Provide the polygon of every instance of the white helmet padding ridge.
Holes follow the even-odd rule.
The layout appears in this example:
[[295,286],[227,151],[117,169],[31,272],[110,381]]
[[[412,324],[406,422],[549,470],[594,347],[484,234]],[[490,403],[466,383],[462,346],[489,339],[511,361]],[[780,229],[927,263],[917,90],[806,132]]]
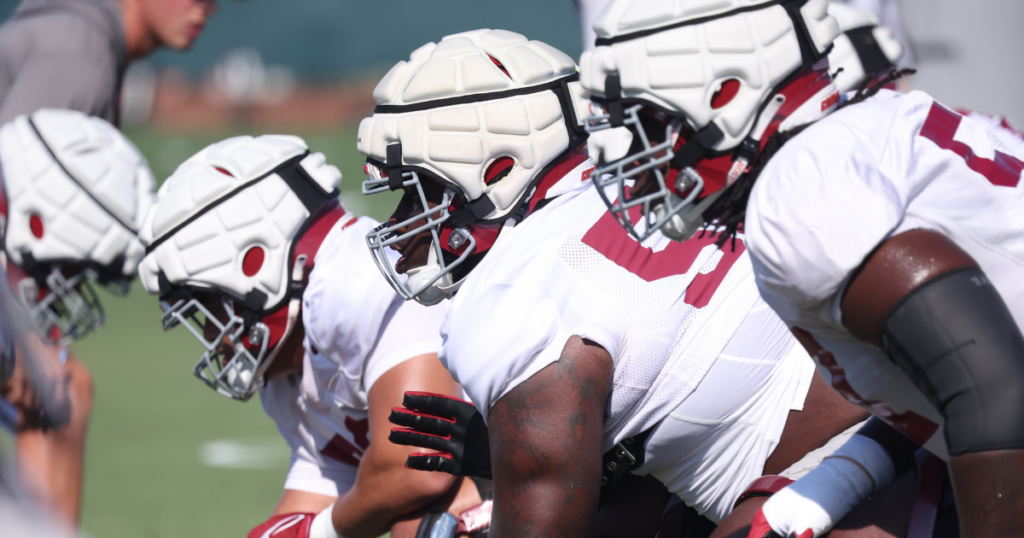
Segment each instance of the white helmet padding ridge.
[[101,327],[106,316],[90,282],[98,282],[117,294],[126,294],[145,249],[135,236],[154,199],[155,181],[142,154],[115,128],[103,120],[75,111],[44,108],[30,115],[20,116],[0,128],[0,158],[6,207],[2,229],[9,279],[45,342],[66,344]]
[[[447,36],[437,44],[429,43],[411,53],[410,60],[397,63],[379,83],[373,94],[378,103],[373,116],[360,122],[358,148],[367,158],[368,179],[363,186],[364,195],[402,189],[419,197],[424,212],[395,225],[384,224],[368,236],[368,243],[386,277],[401,296],[431,305],[454,293],[459,283],[450,272],[473,255],[487,250],[504,221],[523,217],[523,207],[549,169],[583,145],[587,137],[581,121],[589,106],[578,78],[576,65],[569,56],[545,44],[508,31],[484,29]],[[424,218],[427,226],[416,229],[419,234],[429,229],[433,240],[427,266],[410,269],[407,279],[395,273],[382,249],[404,239],[397,230]],[[445,194],[432,202],[444,204],[430,210],[422,190],[427,180],[441,187]],[[487,174],[499,165],[505,171],[497,180]]]
[[[755,127],[763,114],[775,114],[772,97],[783,87],[801,78],[806,70],[826,67],[826,55],[839,29],[834,18],[828,15],[826,0],[728,0],[712,3],[696,0],[681,0],[660,3],[613,0],[595,23],[596,47],[581,57],[581,81],[595,103],[585,126],[590,133],[625,125],[634,130],[640,128],[640,110],[646,110],[664,125],[666,137],[651,143],[634,135],[634,153],[597,170],[595,184],[603,194],[606,187],[625,194],[638,174],[651,169],[659,185],[642,199],[607,201],[618,219],[634,237],[643,240],[659,229],[673,239],[685,239],[702,225],[701,215],[713,195],[738,177],[758,152],[761,134]],[[707,159],[728,158],[736,157],[728,173],[698,173],[697,164]],[[645,213],[630,220],[629,208]],[[663,173],[666,163],[672,175]],[[641,167],[630,165],[639,160]]]
[[[161,295],[165,331],[183,323],[205,348],[193,371],[196,375],[215,390],[234,399],[247,400],[263,382],[263,375],[276,356],[279,343],[289,335],[297,320],[306,279],[322,239],[345,214],[337,197],[342,174],[319,153],[310,153],[303,139],[291,136],[269,135],[236,137],[209,146],[182,164],[160,189],[158,201],[148,215],[140,235],[148,250],[138,270],[145,290]],[[208,323],[219,335],[207,339],[203,330]],[[225,351],[224,340],[232,344]]]
[[836,18],[841,34],[835,39],[833,48],[828,57],[834,81],[840,92],[844,93],[854,90],[868,77],[873,78],[886,74],[894,68],[903,54],[903,47],[889,28],[879,25],[879,20],[873,13],[838,2],[829,2],[829,14]]

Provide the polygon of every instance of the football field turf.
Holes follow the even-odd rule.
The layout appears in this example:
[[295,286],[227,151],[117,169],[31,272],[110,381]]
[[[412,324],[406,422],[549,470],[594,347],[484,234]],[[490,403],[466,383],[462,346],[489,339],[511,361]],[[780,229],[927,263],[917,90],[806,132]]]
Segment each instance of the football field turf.
[[[156,298],[149,296],[136,281],[128,298],[116,298],[101,292],[107,315],[106,327],[72,346],[75,354],[92,370],[95,383],[95,400],[87,447],[83,519],[84,530],[96,538],[169,538],[240,537],[268,517],[280,494],[288,463],[288,449],[255,396],[249,403],[234,402],[213,392],[190,373],[202,349],[183,327],[164,334]],[[306,139],[313,151],[321,151],[343,171],[342,196],[351,210],[383,219],[398,201],[393,195],[378,195],[364,201],[359,193],[362,161],[355,149],[355,128],[350,126],[334,134],[306,134]],[[164,135],[148,131],[127,132],[147,158],[159,183],[180,163],[206,145],[232,133],[197,136]]]

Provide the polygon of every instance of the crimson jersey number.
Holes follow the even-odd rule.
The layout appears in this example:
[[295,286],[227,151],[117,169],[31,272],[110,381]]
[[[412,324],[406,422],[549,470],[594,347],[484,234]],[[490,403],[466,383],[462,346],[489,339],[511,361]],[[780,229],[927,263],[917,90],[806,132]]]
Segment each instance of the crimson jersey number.
[[969,168],[985,177],[989,182],[996,186],[1011,187],[1016,187],[1021,179],[1021,174],[1024,169],[1024,162],[1014,157],[996,150],[994,159],[988,159],[977,156],[969,146],[963,142],[955,140],[954,136],[963,118],[960,114],[946,108],[937,102],[933,102],[927,118],[920,132],[920,136],[932,141],[940,148],[954,153],[964,159]]
[[356,446],[337,433],[321,451],[321,453],[338,461],[358,467],[365,450],[369,447],[368,430],[368,419],[356,420],[345,416],[345,426],[353,436]]
[[[665,249],[658,252],[645,247],[628,235],[610,212],[606,212],[584,236],[581,241],[614,263],[647,282],[687,273],[703,249],[714,243],[717,237],[706,233],[703,238],[697,236],[682,242],[671,242]],[[689,285],[684,296],[684,302],[697,308],[702,308],[707,305],[733,265],[746,249],[741,239],[736,239],[734,248],[723,248],[723,255],[715,269],[705,274],[698,274]]]

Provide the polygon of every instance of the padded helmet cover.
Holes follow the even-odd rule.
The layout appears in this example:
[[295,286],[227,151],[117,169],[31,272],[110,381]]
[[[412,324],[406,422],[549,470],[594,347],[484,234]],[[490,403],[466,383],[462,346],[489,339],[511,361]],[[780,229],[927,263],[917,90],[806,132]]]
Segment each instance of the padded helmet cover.
[[[359,126],[358,149],[363,155],[385,164],[389,144],[402,143],[402,166],[415,166],[445,180],[469,201],[488,195],[495,207],[483,220],[497,220],[511,213],[537,174],[570,146],[570,129],[579,127],[587,106],[579,82],[567,82],[573,118],[565,118],[561,101],[553,91],[542,91],[544,86],[557,87],[561,79],[575,74],[578,68],[569,56],[546,44],[509,31],[484,29],[447,36],[438,43],[429,43],[413,52],[409,60],[397,63],[378,84],[373,94],[378,106],[373,117],[364,119]],[[484,175],[489,165],[502,156],[512,157],[516,164],[506,178],[487,186]],[[510,92],[510,96],[490,99],[486,94]]]
[[903,47],[889,28],[879,25],[879,20],[873,13],[838,2],[830,2],[828,11],[837,21],[841,34],[835,39],[833,48],[828,57],[835,84],[841,93],[855,89],[867,75],[876,75],[880,73],[867,73],[855,48],[846,32],[862,28],[871,28],[871,35],[878,47],[889,61],[895,65],[903,54]]
[[[291,159],[302,157],[299,164],[323,191],[329,193],[336,190],[342,177],[338,168],[327,164],[322,153],[309,154],[305,142],[295,136],[266,135],[256,138],[245,136],[230,138],[207,147],[183,163],[159,190],[157,203],[147,216],[140,232],[140,238],[151,249],[138,268],[143,286],[150,293],[160,292],[159,277],[161,271],[170,284],[212,288],[243,298],[255,289],[268,295],[264,308],[279,304],[287,297],[291,266],[288,257],[297,234],[311,215],[298,196],[274,170]],[[255,267],[242,268],[246,254],[253,248],[263,249],[263,262]]]
[[155,181],[144,158],[134,145],[109,123],[76,111],[53,109],[42,109],[29,116],[20,116],[0,128],[0,158],[8,211],[4,242],[7,254],[14,264],[23,265],[27,253],[37,262],[83,262],[105,266],[127,277],[133,276],[145,250],[135,235],[154,200]]
[[[623,100],[644,102],[673,113],[683,113],[694,132],[714,122],[725,135],[712,149],[722,151],[737,147],[751,130],[759,107],[778,84],[804,64],[798,29],[784,7],[774,0],[612,0],[594,23],[598,46],[581,57],[581,82],[596,100],[604,99],[606,77],[613,74],[619,74]],[[827,14],[827,0],[809,0],[799,8],[799,17],[807,33],[805,37],[818,56],[824,54],[839,32],[835,19]],[[739,81],[739,88],[734,97],[716,109],[711,105],[715,94],[730,78]]]

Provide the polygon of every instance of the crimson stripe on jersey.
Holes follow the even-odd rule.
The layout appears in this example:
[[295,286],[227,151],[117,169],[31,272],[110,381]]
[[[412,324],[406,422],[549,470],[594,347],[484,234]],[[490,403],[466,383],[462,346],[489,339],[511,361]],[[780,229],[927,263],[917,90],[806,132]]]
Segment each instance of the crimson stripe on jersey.
[[320,452],[326,456],[346,464],[358,467],[363,453],[363,451],[353,445],[339,435],[336,434]]
[[982,175],[994,185],[1008,187],[1016,187],[1024,170],[1024,162],[1002,152],[995,150],[995,159],[987,159],[977,156],[971,148],[963,142],[955,140],[954,136],[963,118],[964,117],[946,108],[937,102],[934,101],[919,135],[932,141],[942,149],[951,151],[963,158],[970,169]]
[[368,430],[368,419],[356,420],[346,416],[345,421],[345,426],[353,435],[355,441],[364,451],[369,447]]
[[[682,242],[670,242],[661,252],[645,247],[627,234],[618,223],[612,212],[606,212],[584,236],[581,241],[617,265],[648,282],[687,273],[704,248],[715,243],[719,236],[709,233],[696,236]],[[735,242],[736,248],[727,247],[722,249],[723,255],[715,269],[707,273],[698,273],[689,285],[685,293],[684,302],[697,308],[705,307],[736,261],[746,249],[743,241],[737,238]],[[639,212],[633,212],[634,222],[640,218]]]
[[791,331],[798,341],[813,358],[830,373],[830,383],[834,390],[846,398],[849,402],[864,408],[870,408],[872,413],[885,421],[919,445],[924,445],[938,429],[938,424],[910,410],[903,413],[897,413],[884,402],[878,401],[866,400],[860,396],[850,383],[843,368],[839,365],[833,354],[822,346],[811,333],[795,325]]

